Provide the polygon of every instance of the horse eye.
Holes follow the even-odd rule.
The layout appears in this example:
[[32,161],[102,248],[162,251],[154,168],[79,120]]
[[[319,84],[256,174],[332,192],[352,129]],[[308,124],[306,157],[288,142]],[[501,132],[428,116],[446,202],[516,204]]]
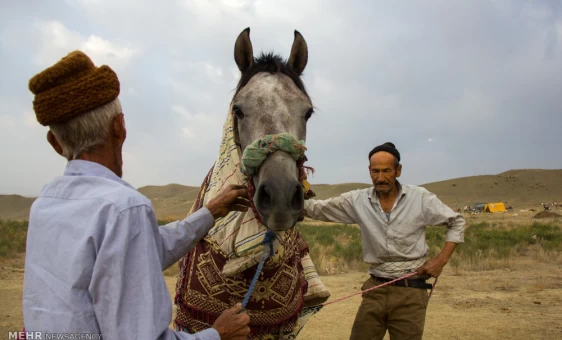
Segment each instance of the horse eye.
[[242,111],[238,106],[234,105],[232,109],[232,112],[240,119],[242,119],[244,117],[244,113]]
[[311,117],[314,112],[314,109],[312,108],[306,113],[305,118],[305,120],[308,121]]

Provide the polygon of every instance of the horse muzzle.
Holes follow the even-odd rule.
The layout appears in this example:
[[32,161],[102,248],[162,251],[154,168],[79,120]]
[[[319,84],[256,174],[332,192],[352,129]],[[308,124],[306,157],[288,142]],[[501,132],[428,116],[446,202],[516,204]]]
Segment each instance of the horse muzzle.
[[304,196],[302,184],[298,180],[296,163],[286,152],[275,152],[269,156],[267,160],[260,167],[258,175],[254,177],[254,183],[256,190],[254,197],[254,204],[265,226],[272,230],[277,231],[287,230],[296,224],[304,206]]

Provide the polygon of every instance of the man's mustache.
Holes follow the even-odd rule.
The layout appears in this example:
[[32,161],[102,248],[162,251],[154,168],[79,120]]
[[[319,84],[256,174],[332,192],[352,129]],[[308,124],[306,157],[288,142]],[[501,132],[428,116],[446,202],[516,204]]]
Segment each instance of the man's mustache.
[[376,182],[375,185],[389,185],[389,183],[387,182]]

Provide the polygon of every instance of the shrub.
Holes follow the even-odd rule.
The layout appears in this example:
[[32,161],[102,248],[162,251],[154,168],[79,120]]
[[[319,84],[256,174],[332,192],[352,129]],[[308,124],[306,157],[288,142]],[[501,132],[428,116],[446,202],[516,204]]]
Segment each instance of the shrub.
[[[555,221],[549,224],[539,223],[517,227],[494,227],[485,222],[470,224],[465,231],[465,243],[459,245],[449,262],[452,267],[468,270],[485,270],[497,268],[510,267],[512,257],[527,254],[530,250],[539,249],[534,253],[542,258],[559,259],[562,252],[562,227]],[[360,229],[355,226],[333,224],[319,225],[312,225],[301,223],[296,227],[308,243],[311,256],[316,265],[319,274],[331,274],[346,271],[350,269],[366,269],[369,265],[362,263],[362,246]],[[426,239],[429,250],[428,257],[432,258],[438,254],[445,243],[447,230],[445,227],[429,226],[426,230]]]
[[0,257],[7,258],[15,257],[19,253],[25,252],[28,225],[27,221],[0,220]]

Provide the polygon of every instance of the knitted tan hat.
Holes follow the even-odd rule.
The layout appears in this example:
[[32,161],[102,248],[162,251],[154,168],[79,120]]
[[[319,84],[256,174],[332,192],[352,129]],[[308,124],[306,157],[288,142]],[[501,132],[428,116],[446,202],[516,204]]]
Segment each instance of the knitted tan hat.
[[87,55],[80,51],[73,51],[57,63],[31,78],[29,82],[29,89],[35,96],[33,104],[38,122],[44,126],[62,122],[76,116],[92,110],[108,103],[117,98],[120,92],[120,84],[117,76],[111,68],[105,65],[97,68]]

